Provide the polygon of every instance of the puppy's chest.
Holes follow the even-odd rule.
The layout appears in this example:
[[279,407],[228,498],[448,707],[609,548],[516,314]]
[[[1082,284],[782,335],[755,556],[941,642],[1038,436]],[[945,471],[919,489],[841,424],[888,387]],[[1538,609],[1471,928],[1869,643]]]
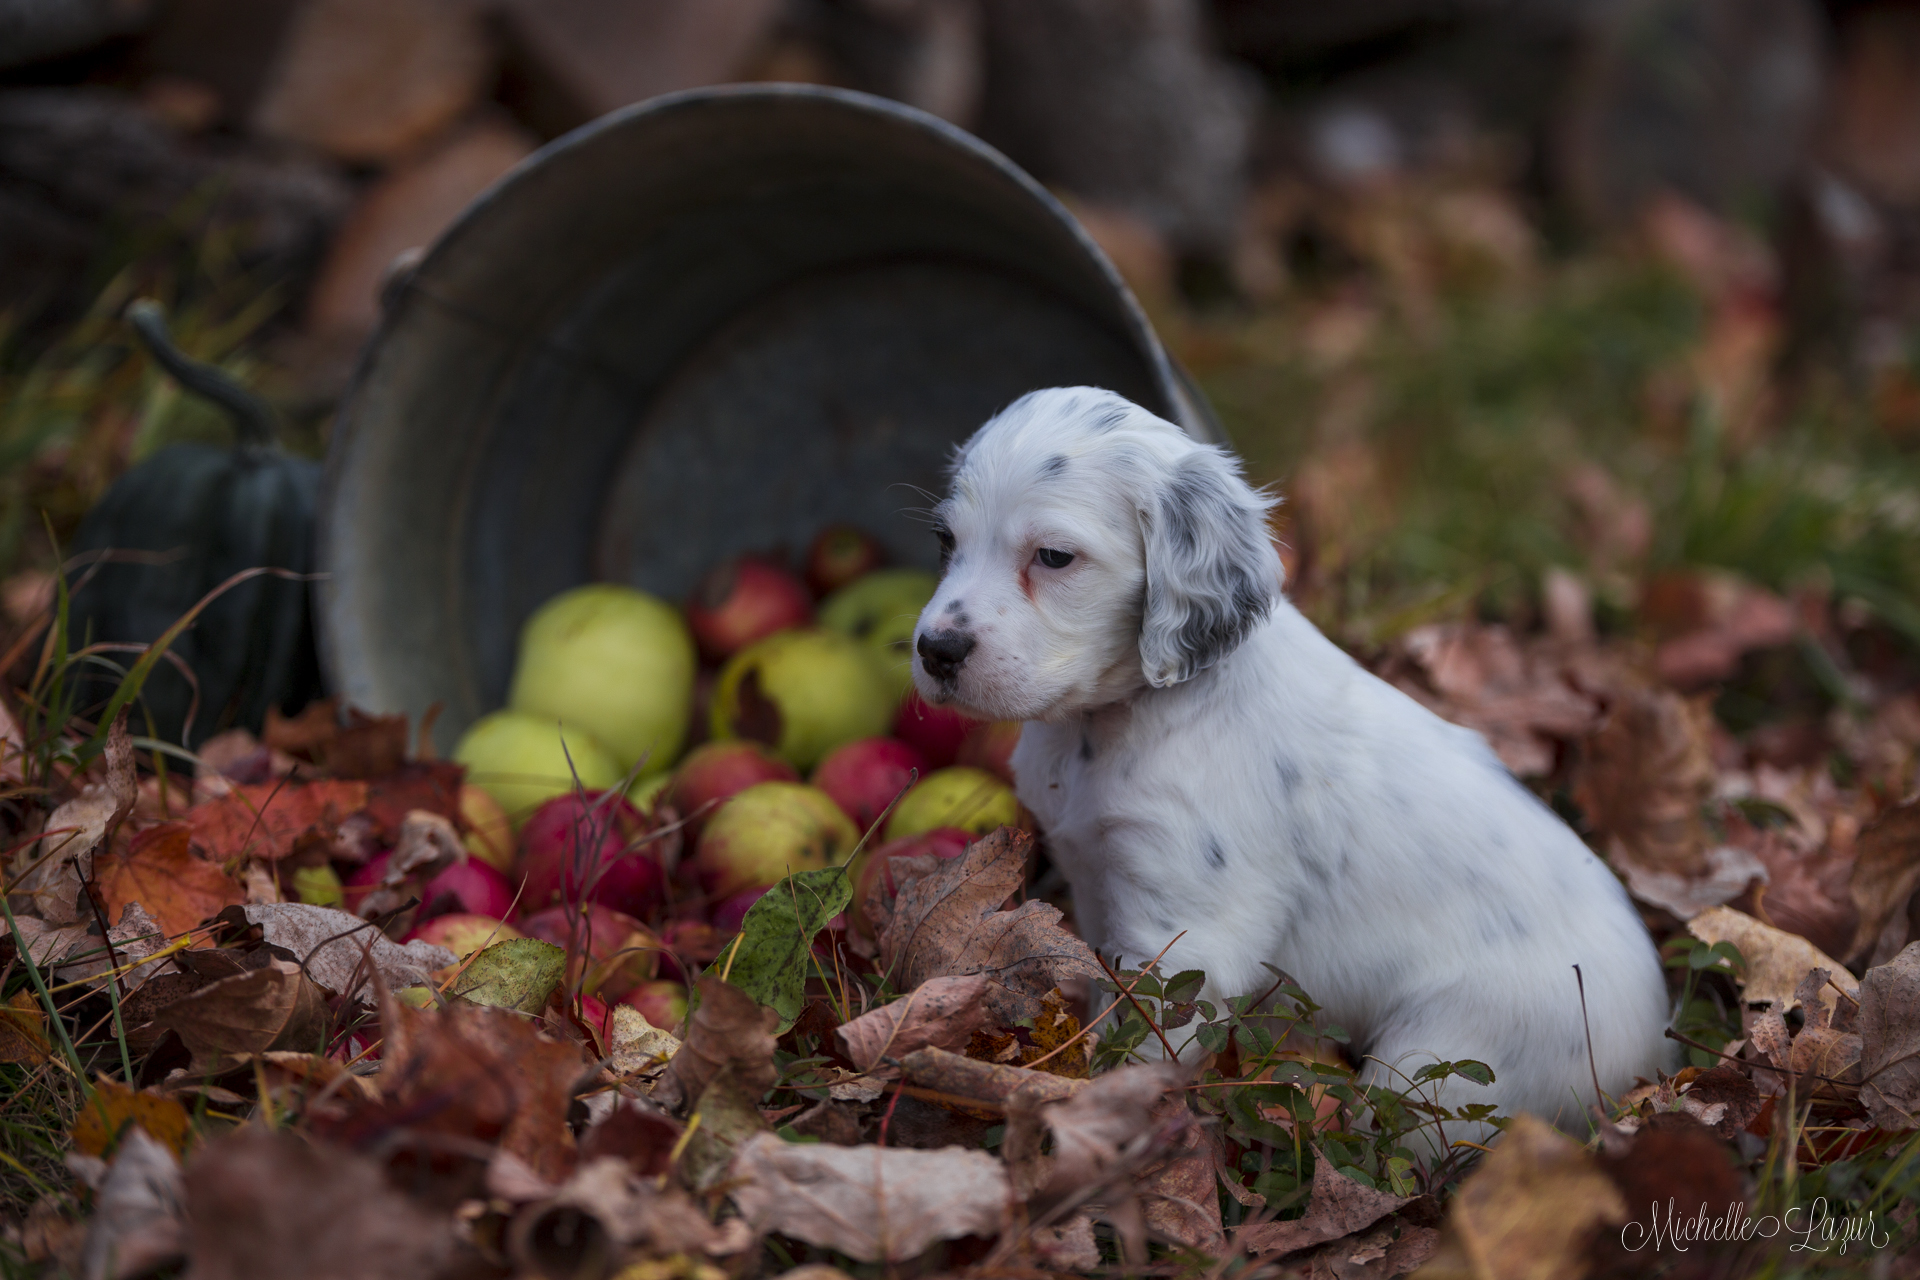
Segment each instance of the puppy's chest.
[[1028,726],[1014,760],[1021,799],[1041,822],[1055,857],[1072,879],[1095,874],[1127,874],[1157,867],[1158,874],[1179,876],[1180,853],[1202,844],[1196,812],[1203,797],[1190,795],[1192,779],[1154,759],[1126,735],[1095,726],[1038,724]]

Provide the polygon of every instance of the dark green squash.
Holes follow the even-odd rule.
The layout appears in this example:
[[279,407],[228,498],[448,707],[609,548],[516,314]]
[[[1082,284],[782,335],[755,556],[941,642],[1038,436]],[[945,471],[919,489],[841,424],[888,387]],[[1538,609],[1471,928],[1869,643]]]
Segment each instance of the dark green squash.
[[[233,448],[181,443],[165,447],[122,475],[82,521],[73,552],[142,552],[144,563],[113,560],[72,573],[71,641],[151,643],[214,588],[238,572],[262,565],[308,575],[313,569],[315,513],[321,465],[287,454],[276,444],[273,412],[266,403],[219,368],[190,359],[171,342],[159,305],[145,299],[130,306],[126,317],[156,361],[187,390],[212,400],[229,414],[236,434]],[[220,730],[239,726],[259,733],[269,706],[291,714],[322,692],[307,582],[264,575],[243,582],[215,600],[171,646],[198,681],[198,696],[174,663],[163,660],[154,668],[141,695],[158,738],[193,749]],[[102,701],[113,683],[100,675],[92,679],[89,700]],[[136,734],[146,730],[137,705],[131,721]],[[134,654],[111,654],[124,668]]]

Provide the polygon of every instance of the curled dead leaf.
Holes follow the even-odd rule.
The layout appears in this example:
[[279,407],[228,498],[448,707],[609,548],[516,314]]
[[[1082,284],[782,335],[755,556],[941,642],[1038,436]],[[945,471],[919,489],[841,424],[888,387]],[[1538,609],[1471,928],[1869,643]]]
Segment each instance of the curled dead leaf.
[[1861,981],[1858,1023],[1862,1045],[1859,1067],[1863,1081],[1859,1096],[1874,1124],[1884,1129],[1906,1130],[1920,1127],[1920,941],[1907,946],[1892,961],[1869,970]]
[[13,862],[8,878],[16,911],[23,910],[53,925],[70,925],[91,917],[91,909],[81,902],[82,885],[92,877],[95,853],[113,829],[129,815],[139,797],[131,742],[122,713],[109,730],[103,751],[104,778],[84,786],[79,794],[54,810],[47,820],[40,840],[23,848]]
[[1878,964],[1892,958],[1907,943],[1910,903],[1920,886],[1920,798],[1890,808],[1858,835],[1848,893],[1859,913],[1859,922],[1848,950],[1848,959]]
[[276,960],[263,967],[216,981],[164,1007],[153,1018],[155,1025],[175,1031],[194,1058],[188,1072],[213,1076],[231,1068],[236,1057],[277,1049],[313,1052],[321,1048],[330,1017],[322,992],[294,963]]
[[235,925],[259,927],[266,945],[277,955],[302,965],[314,982],[337,995],[352,994],[364,999],[371,998],[372,974],[377,972],[386,985],[395,989],[424,984],[432,971],[454,964],[457,958],[448,949],[416,940],[402,947],[384,936],[368,922],[338,909],[302,903],[261,903],[232,906],[220,912],[221,919]]
[[1032,836],[1013,828],[1002,828],[973,843],[962,857],[948,860],[912,859],[895,868],[900,887],[883,924],[876,921],[881,966],[901,988],[912,989],[937,976],[984,974],[991,980],[981,997],[989,1019],[997,1025],[1012,1026],[1042,1013],[1042,996],[1076,979],[1098,980],[1104,973],[1087,943],[1060,926],[1061,911],[1035,898],[1010,911],[997,909],[1024,883]]
[[700,1096],[721,1065],[732,1064],[739,1082],[757,1095],[773,1085],[777,1075],[773,1060],[778,1013],[760,1008],[748,995],[712,974],[705,974],[697,981],[700,1003],[689,1019],[686,1036],[655,1091],[656,1100],[671,1108],[683,1107]]
[[1404,1207],[1410,1199],[1382,1192],[1361,1183],[1338,1171],[1330,1158],[1321,1151],[1316,1157],[1307,1212],[1301,1219],[1266,1223],[1242,1229],[1236,1238],[1241,1250],[1256,1254],[1279,1254],[1307,1248],[1356,1233]]
[[96,883],[108,919],[118,919],[129,904],[139,903],[167,937],[188,932],[227,906],[244,901],[243,888],[219,867],[196,854],[192,849],[191,828],[186,822],[166,822],[140,831],[125,848],[97,859]]
[[[1604,721],[1584,740],[1572,794],[1613,864],[1631,879],[1634,872],[1693,880],[1706,879],[1713,870],[1706,855],[1713,843],[1701,812],[1716,779],[1709,748],[1712,714],[1706,699],[1687,700],[1667,689],[1624,684],[1612,691]],[[1745,887],[1744,881],[1727,893],[1729,899]]]
[[[1770,1003],[1782,1014],[1799,1004],[1796,992],[1805,976],[1813,969],[1826,969],[1834,986],[1851,997],[1858,997],[1858,983],[1843,965],[1818,950],[1810,942],[1727,907],[1717,905],[1688,921],[1688,932],[1705,943],[1731,942],[1739,951],[1747,966],[1742,980],[1745,999],[1751,1003]],[[1833,990],[1828,988],[1820,1002],[1830,1011],[1833,1004]]]
[[788,1143],[769,1133],[743,1143],[733,1163],[734,1198],[745,1218],[758,1229],[780,1232],[867,1262],[902,1262],[917,1256],[938,1240],[998,1234],[1008,1220],[1012,1202],[1006,1171],[987,1153],[954,1148],[926,1151]]
[[884,1058],[900,1059],[916,1050],[930,1046],[951,1050],[964,1048],[974,1032],[986,1025],[987,1013],[981,1000],[990,982],[985,975],[933,977],[894,1002],[876,1008],[838,1027],[834,1035],[852,1062],[863,1072],[872,1072]]

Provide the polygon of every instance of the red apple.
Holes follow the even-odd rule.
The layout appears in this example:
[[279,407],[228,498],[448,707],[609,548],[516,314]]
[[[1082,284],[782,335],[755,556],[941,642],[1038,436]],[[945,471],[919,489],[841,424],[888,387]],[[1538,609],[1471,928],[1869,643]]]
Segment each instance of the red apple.
[[526,935],[497,918],[473,913],[453,913],[437,916],[415,927],[404,937],[403,942],[419,939],[448,949],[461,959],[496,942],[518,939]]
[[724,947],[726,938],[706,920],[674,919],[662,925],[659,970],[662,979],[670,979],[684,984],[718,956]]
[[719,661],[747,645],[777,631],[809,625],[812,618],[812,599],[804,584],[785,569],[755,556],[737,556],[716,566],[699,583],[686,605],[687,619],[701,651],[709,661]]
[[790,763],[774,755],[760,743],[743,739],[705,744],[691,752],[676,771],[667,794],[668,803],[687,820],[686,831],[695,837],[722,803],[747,787],[766,781],[799,781],[799,774]]
[[955,763],[959,751],[969,733],[982,723],[950,707],[927,704],[916,690],[910,690],[900,706],[894,724],[894,735],[919,749],[931,768],[943,768]]
[[619,1002],[635,1009],[654,1027],[671,1032],[685,1019],[688,1009],[688,1001],[684,985],[676,981],[656,980],[640,984],[623,996]]
[[720,934],[730,936],[739,932],[746,913],[769,889],[764,886],[757,886],[735,893],[716,904],[712,909],[710,917],[714,930]]
[[580,990],[614,1000],[639,983],[653,978],[660,953],[660,940],[630,916],[597,904],[589,904],[584,913],[574,908],[556,907],[523,919],[518,926],[525,935],[566,949],[569,954],[569,977],[579,979]]
[[351,912],[357,911],[360,904],[369,894],[379,887],[393,855],[390,850],[373,856],[349,873],[342,883],[345,909]]
[[515,899],[514,887],[502,873],[477,857],[469,856],[452,864],[427,881],[420,892],[421,904],[419,915],[426,917],[462,913],[503,920],[514,911]]
[[519,868],[524,881],[520,906],[521,912],[537,912],[557,904],[590,900],[636,916],[649,915],[664,897],[665,873],[655,846],[639,842],[647,829],[646,819],[621,797],[601,791],[558,795],[540,806],[521,830]]
[[805,560],[805,575],[807,583],[817,597],[825,597],[885,563],[885,552],[876,538],[857,527],[846,524],[833,524],[822,529],[809,547]]
[[869,830],[891,803],[915,781],[930,771],[924,755],[914,746],[894,738],[871,738],[847,743],[831,752],[816,768],[810,783],[828,794],[864,832]]
[[926,832],[893,840],[864,852],[852,872],[854,885],[852,901],[847,914],[850,926],[864,936],[872,937],[872,928],[863,908],[869,893],[876,882],[882,883],[889,898],[898,892],[891,865],[895,859],[927,855],[947,860],[961,856],[974,838],[969,832],[953,828],[938,828]]
[[1016,783],[1009,760],[1019,742],[1023,725],[1017,721],[982,722],[968,733],[956,756],[955,764],[978,768],[994,774],[1010,785]]
[[581,994],[578,998],[579,1005],[577,1012],[580,1020],[595,1032],[603,1046],[611,1046],[611,1009],[605,1001],[593,995]]

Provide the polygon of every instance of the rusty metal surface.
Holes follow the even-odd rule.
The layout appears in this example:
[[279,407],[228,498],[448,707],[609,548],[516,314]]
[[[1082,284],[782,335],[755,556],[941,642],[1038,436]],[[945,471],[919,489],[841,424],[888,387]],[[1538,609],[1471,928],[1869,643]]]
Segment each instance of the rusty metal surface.
[[503,699],[520,625],[551,594],[599,577],[680,599],[711,561],[738,550],[801,547],[822,522],[849,518],[875,530],[903,563],[932,564],[933,542],[912,513],[938,488],[949,449],[996,409],[1030,388],[1086,383],[1113,387],[1211,439],[1218,428],[1170,363],[1113,269],[1056,201],[994,151],[933,117],[866,95],[802,86],[743,86],[673,95],[609,116],[544,148],[476,203],[390,292],[388,311],[335,425],[322,504],[321,648],[334,690],[363,708],[419,714],[440,702],[440,745]]

